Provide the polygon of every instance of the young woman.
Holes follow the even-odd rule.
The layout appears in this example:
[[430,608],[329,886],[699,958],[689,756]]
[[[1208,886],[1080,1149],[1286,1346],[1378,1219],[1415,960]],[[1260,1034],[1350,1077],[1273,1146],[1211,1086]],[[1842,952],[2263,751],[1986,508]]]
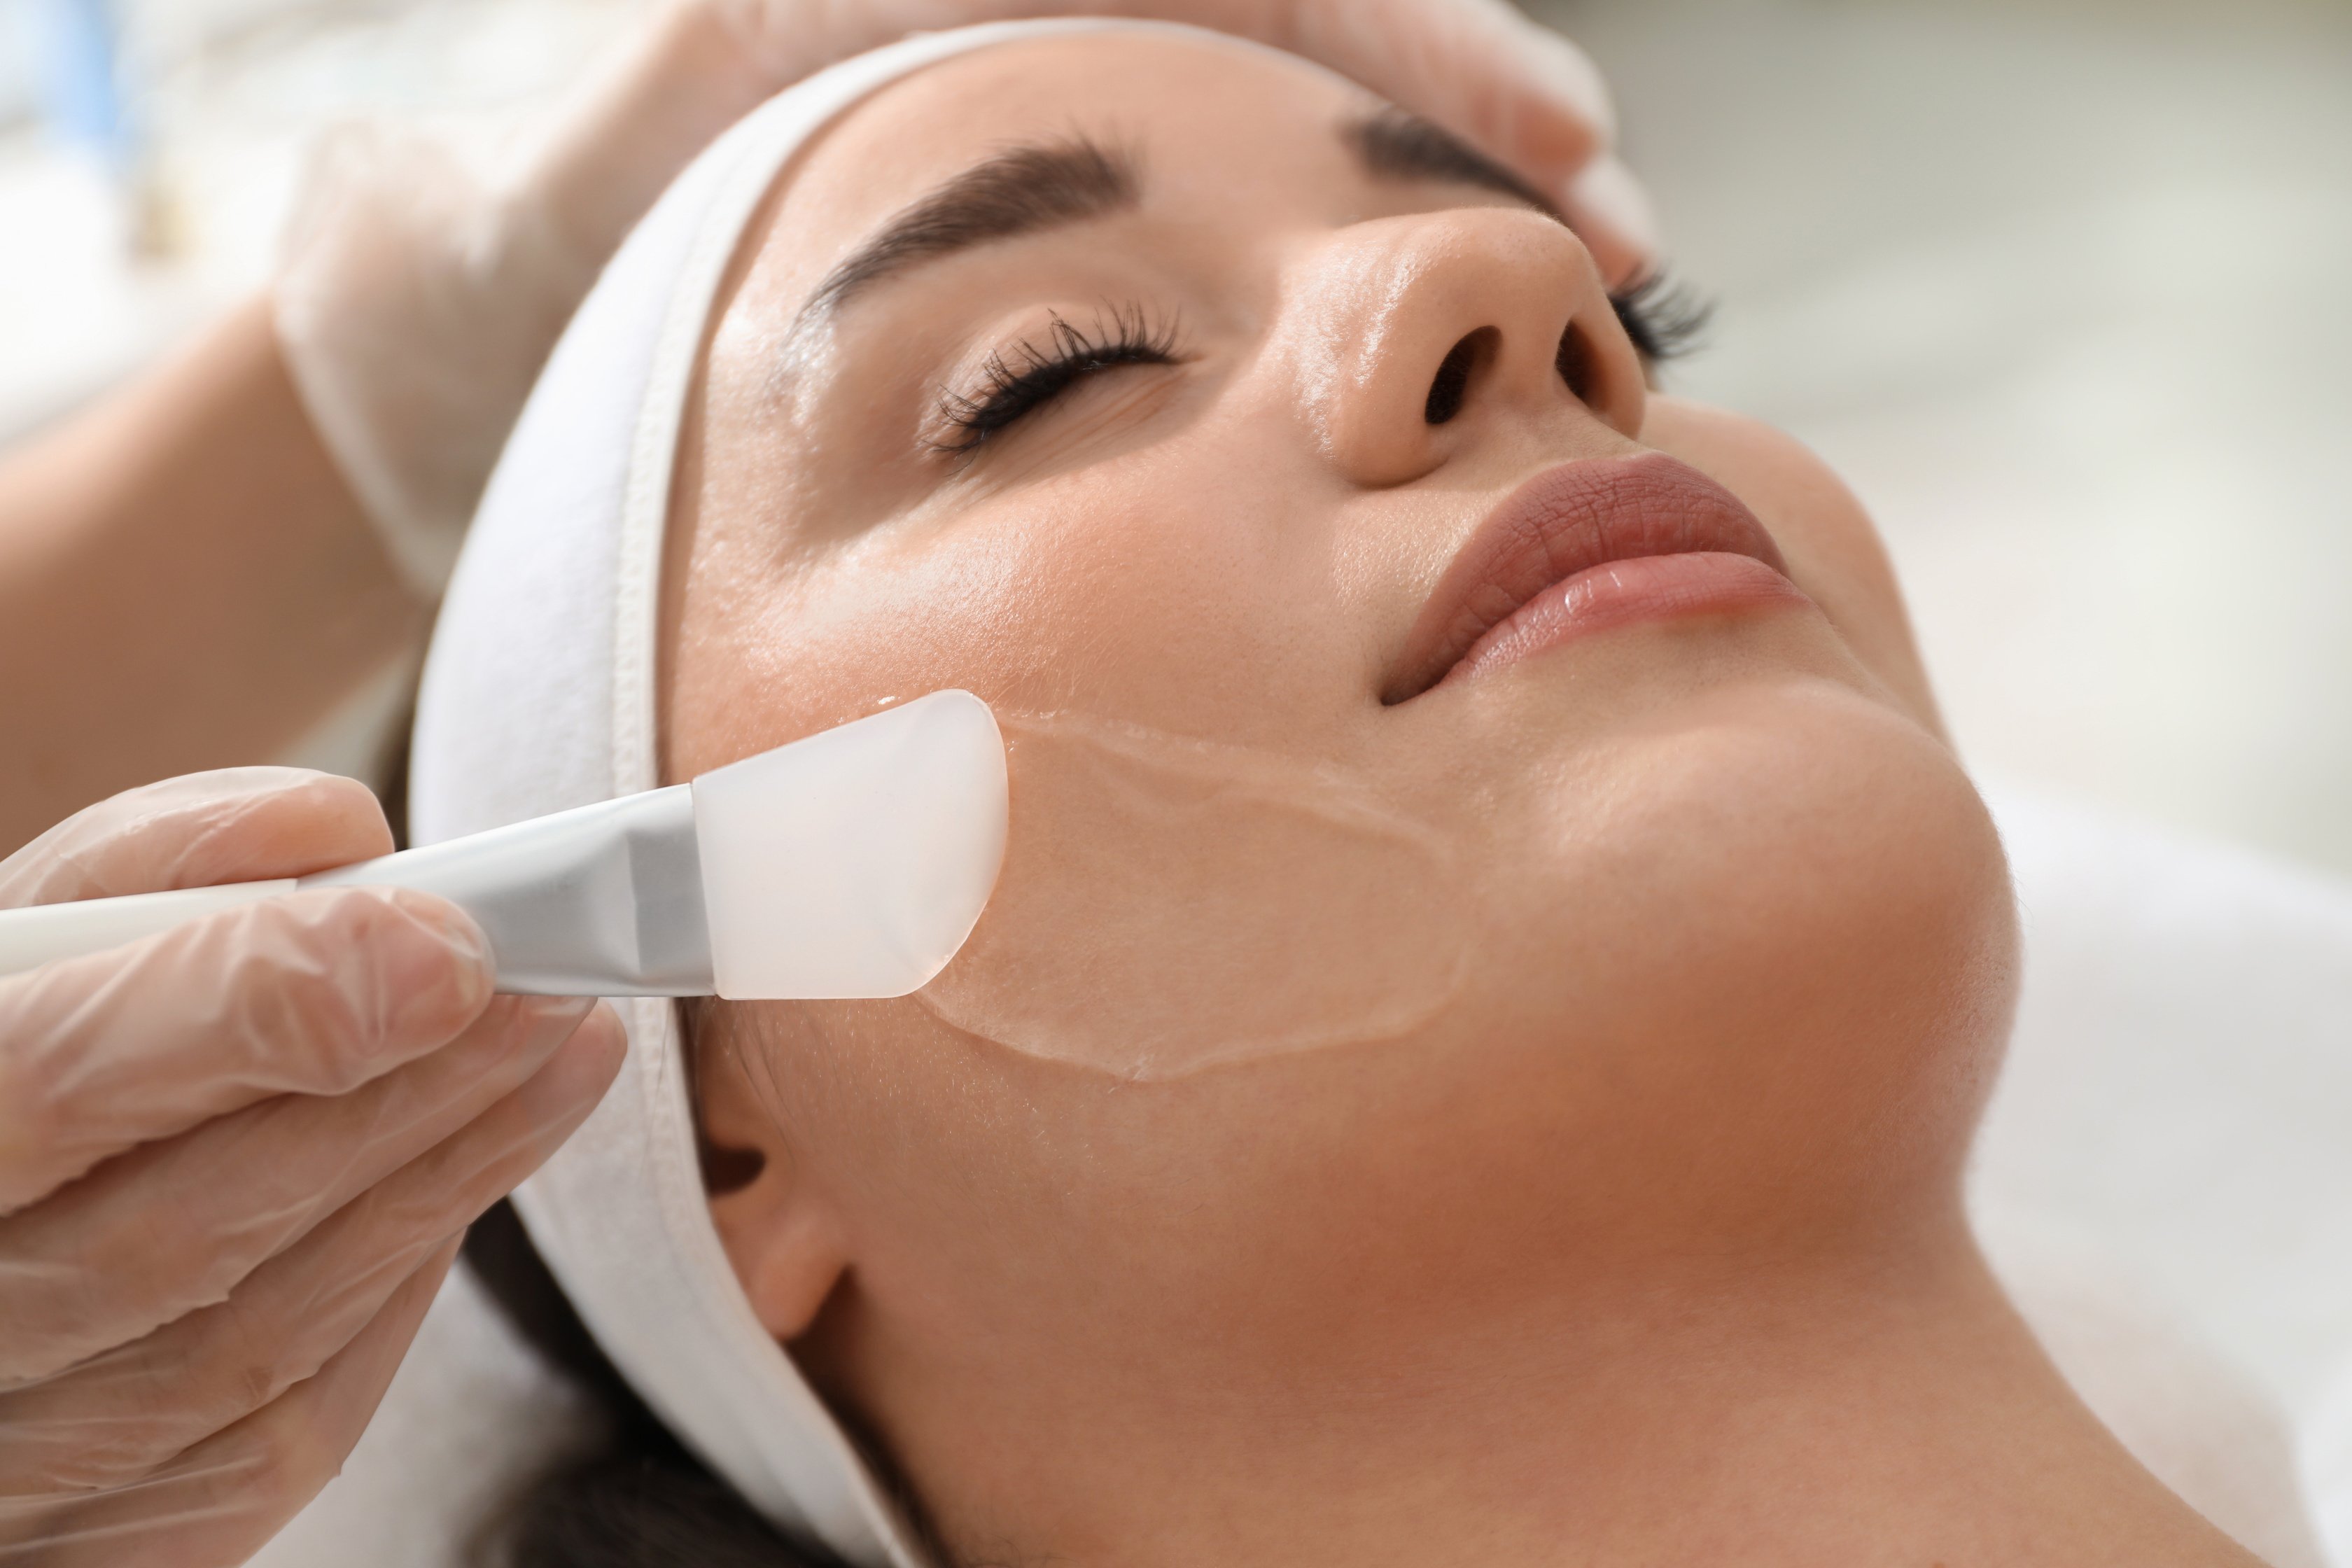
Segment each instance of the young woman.
[[[673,780],[944,686],[986,697],[1012,741],[1015,828],[1000,891],[964,954],[926,992],[895,1002],[699,1005],[684,1019],[703,1197],[730,1296],[889,1479],[927,1552],[946,1564],[2245,1563],[2253,1560],[2141,1469],[2070,1392],[1984,1266],[1961,1210],[1959,1175],[2015,997],[2017,931],[2000,842],[1943,737],[1884,553],[1854,500],[1787,437],[1656,392],[1649,363],[1673,334],[1536,192],[1448,137],[1296,60],[1202,36],[1114,29],[1014,35],[896,74],[825,118],[718,251],[708,312],[687,286],[654,313],[690,326],[673,423],[636,416],[620,546],[654,519],[659,593],[623,565],[618,621],[568,624],[566,574],[598,551],[587,503],[540,506],[538,578],[490,525],[532,482],[503,474],[436,647],[417,777],[432,836],[466,827],[475,767],[546,773],[528,695],[572,689],[496,658],[504,604],[565,647],[616,632],[593,681],[647,693],[659,771]],[[629,1337],[667,1262],[590,1258],[629,1190],[613,1182],[523,1205],[536,1238],[621,1369],[740,1500],[640,1423],[632,1452],[554,1477],[506,1526],[524,1563],[791,1561],[761,1515],[842,1540],[808,1505],[754,1495],[757,1407],[687,1391],[658,1363],[699,1352],[698,1318]],[[568,431],[551,496],[597,461],[594,300],[510,452]],[[664,1079],[661,1013],[632,1019],[647,1085]],[[626,254],[603,291],[641,286]]]

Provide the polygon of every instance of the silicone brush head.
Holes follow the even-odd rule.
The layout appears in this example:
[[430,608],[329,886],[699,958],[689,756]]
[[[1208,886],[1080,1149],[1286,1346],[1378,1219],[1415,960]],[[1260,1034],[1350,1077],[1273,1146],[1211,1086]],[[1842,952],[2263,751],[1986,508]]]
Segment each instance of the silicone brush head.
[[714,771],[692,782],[692,803],[718,995],[739,1000],[894,997],[916,991],[944,968],[968,938],[993,889],[1003,857],[1008,821],[1008,780],[1004,746],[989,706],[969,692],[948,689]]

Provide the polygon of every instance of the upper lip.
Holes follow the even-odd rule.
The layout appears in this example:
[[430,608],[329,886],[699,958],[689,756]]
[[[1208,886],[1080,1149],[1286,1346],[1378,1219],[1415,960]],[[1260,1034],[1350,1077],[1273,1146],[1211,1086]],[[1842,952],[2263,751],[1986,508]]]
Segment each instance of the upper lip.
[[1746,554],[1786,574],[1786,564],[1769,532],[1739,499],[1697,469],[1658,452],[1570,462],[1538,473],[1498,504],[1465,541],[1431,594],[1406,640],[1382,700],[1400,702],[1436,685],[1486,633],[1546,589],[1598,564],[1635,557],[1704,552]]

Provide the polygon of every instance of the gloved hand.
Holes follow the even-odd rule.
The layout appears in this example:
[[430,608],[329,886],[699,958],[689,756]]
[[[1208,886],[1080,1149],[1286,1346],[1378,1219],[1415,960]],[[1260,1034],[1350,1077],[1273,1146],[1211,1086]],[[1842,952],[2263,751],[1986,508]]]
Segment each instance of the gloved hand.
[[[624,1038],[611,1011],[568,999],[493,998],[481,933],[456,907],[422,894],[357,889],[303,892],[217,914],[137,943],[0,980],[0,1563],[206,1565],[242,1563],[334,1474],[373,1413],[472,1219],[540,1163],[585,1116],[618,1068]],[[84,812],[0,864],[0,907],[299,874],[389,851],[391,839],[372,795],[353,782],[279,768],[196,775],[128,793]]]
[[493,463],[546,354],[607,258],[674,175],[711,139],[769,96],[823,67],[913,32],[1019,16],[1115,14],[1190,22],[1270,43],[1322,62],[1454,131],[1558,194],[1613,286],[1627,283],[1653,261],[1654,245],[1642,193],[1610,151],[1613,121],[1600,76],[1581,51],[1498,0],[674,0],[612,72],[583,92],[551,138],[507,178],[484,185],[431,144],[353,127],[324,142],[299,202],[275,298],[279,338],[310,416],[412,585],[426,598],[439,594]]

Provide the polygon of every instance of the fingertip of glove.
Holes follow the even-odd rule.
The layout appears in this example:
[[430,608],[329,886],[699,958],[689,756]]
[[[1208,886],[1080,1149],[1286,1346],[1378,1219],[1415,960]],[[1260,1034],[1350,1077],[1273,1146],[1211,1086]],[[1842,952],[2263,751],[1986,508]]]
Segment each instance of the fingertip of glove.
[[1644,191],[1629,167],[1612,153],[1594,158],[1569,183],[1563,200],[1571,221],[1584,237],[1611,289],[1624,289],[1653,268],[1662,245],[1656,216]]
[[203,863],[195,868],[206,882],[301,876],[390,853],[394,842],[379,800],[364,784],[339,773],[275,768],[238,770],[252,778],[250,792],[243,797],[226,796],[215,840],[205,846]]
[[490,1001],[496,984],[495,958],[485,931],[462,908],[447,900],[407,889],[394,889],[394,898],[444,952],[456,994],[471,1014],[477,1014]]
[[595,1006],[593,998],[550,996],[501,996],[491,1002],[489,1012],[509,1005],[512,1010],[506,1030],[519,1051],[534,1060],[544,1061],[577,1034]]
[[626,1036],[616,1015],[608,1007],[598,1004],[587,1015],[524,1089],[533,1104],[533,1119],[541,1127],[566,1133],[580,1122],[612,1087],[625,1058]]
[[1583,53],[1554,32],[1532,22],[1517,18],[1496,46],[1497,58],[1479,63],[1472,79],[1462,84],[1465,96],[1456,108],[1457,128],[1552,193],[1563,193],[1587,167],[1608,155],[1615,142],[1615,116],[1597,69]]
[[1521,64],[1539,91],[1580,120],[1599,147],[1613,146],[1617,136],[1617,113],[1604,77],[1592,58],[1570,39],[1548,26],[1529,19],[1524,21]]
[[598,1098],[617,1076],[626,1057],[629,1037],[618,1015],[610,1005],[600,1002],[594,1005],[574,1036],[575,1040],[586,1037],[580,1047],[593,1072]]
[[529,995],[514,997],[519,1012],[536,1027],[576,1027],[595,1007],[597,999],[582,996]]
[[481,1015],[495,992],[495,963],[487,937],[466,911],[446,899],[405,889],[355,888],[332,889],[350,922],[329,938],[356,943],[358,963],[343,969],[360,986],[385,997],[386,1039],[415,1043],[412,1037],[438,1036],[424,1043],[437,1044]]

